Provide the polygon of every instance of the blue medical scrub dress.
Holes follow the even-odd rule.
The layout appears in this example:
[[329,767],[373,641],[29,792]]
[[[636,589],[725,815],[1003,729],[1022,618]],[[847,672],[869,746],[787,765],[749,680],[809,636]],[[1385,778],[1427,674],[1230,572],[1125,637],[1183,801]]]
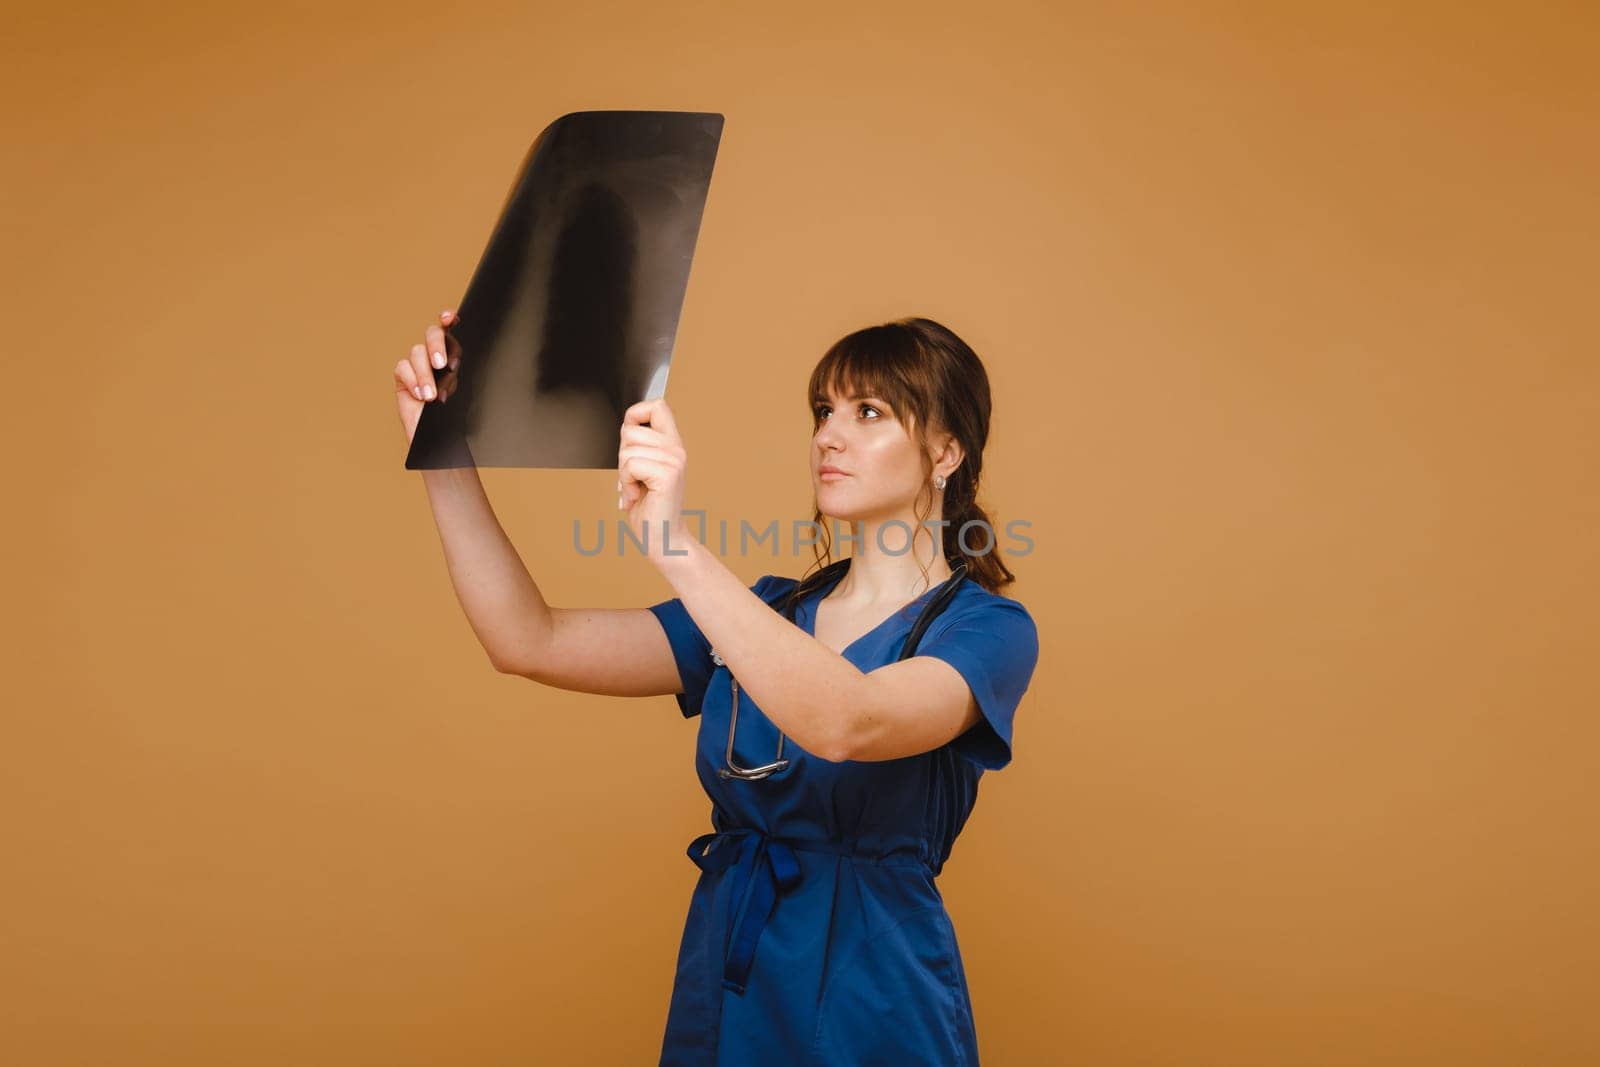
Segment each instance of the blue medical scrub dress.
[[[762,780],[722,779],[731,707],[730,670],[714,663],[707,639],[677,597],[651,606],[670,642],[684,688],[676,698],[685,717],[700,715],[695,769],[712,803],[713,832],[691,842],[688,855],[700,868],[683,932],[660,1058],[662,1067],[820,1065],[957,1065],[978,1063],[972,1008],[954,929],[935,881],[974,805],[980,776],[1010,762],[1013,714],[1031,679],[1039,655],[1035,623],[1019,601],[988,592],[969,578],[924,633],[916,654],[943,659],[967,680],[984,720],[939,749],[895,760],[828,762],[785,739],[788,767]],[[936,586],[845,648],[843,656],[864,672],[893,662]],[[741,686],[734,761],[745,768],[770,763],[777,755],[778,731]],[[797,580],[768,574],[750,588],[776,611]],[[805,633],[813,633],[816,606],[838,579],[804,596],[794,618]]]

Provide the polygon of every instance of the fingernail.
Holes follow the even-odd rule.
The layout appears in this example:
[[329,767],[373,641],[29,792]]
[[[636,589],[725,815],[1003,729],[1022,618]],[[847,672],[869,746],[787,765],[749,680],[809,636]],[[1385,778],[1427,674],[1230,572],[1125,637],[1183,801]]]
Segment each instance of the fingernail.
[[432,400],[436,394],[435,388],[431,385],[427,385],[424,390],[427,399]]
[[446,363],[444,353],[435,351],[432,356],[432,364],[435,369],[442,369]]
[[420,400],[424,399],[423,392],[420,386],[415,386],[412,391],[415,397]]

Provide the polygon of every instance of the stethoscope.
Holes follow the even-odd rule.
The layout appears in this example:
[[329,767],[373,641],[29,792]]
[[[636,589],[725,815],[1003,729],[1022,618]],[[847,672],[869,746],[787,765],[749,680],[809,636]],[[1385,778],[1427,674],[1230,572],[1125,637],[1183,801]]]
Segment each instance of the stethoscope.
[[[775,761],[756,767],[742,767],[734,759],[734,749],[740,688],[730,672],[731,704],[729,732],[724,767],[716,771],[721,779],[760,780],[786,768],[791,761],[782,757],[785,737],[780,729]],[[903,660],[913,656],[927,626],[943,611],[967,577],[967,563],[963,559],[955,567],[938,592],[922,610],[911,630],[897,659]],[[794,623],[797,605],[804,596],[844,574],[848,569],[852,559],[847,557],[828,566],[797,585],[788,595],[780,612],[789,622]],[[716,666],[726,665],[714,648],[711,654]]]

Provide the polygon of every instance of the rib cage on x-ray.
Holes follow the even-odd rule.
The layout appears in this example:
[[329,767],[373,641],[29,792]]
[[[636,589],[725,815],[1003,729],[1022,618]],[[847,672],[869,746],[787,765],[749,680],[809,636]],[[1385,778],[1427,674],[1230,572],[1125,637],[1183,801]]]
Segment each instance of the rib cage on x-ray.
[[484,253],[458,306],[459,322],[448,331],[462,351],[454,391],[446,402],[425,404],[406,462],[408,470],[467,466],[615,468],[621,418],[629,405],[664,393],[676,332],[723,121],[713,112],[592,111],[564,115],[543,131],[525,156]]

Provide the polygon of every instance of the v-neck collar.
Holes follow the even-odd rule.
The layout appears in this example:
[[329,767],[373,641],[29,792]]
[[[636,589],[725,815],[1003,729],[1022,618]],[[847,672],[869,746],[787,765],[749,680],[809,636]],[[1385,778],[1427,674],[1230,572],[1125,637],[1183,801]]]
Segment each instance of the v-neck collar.
[[[907,610],[924,602],[939,591],[946,583],[942,582],[933,586],[906,604],[896,609],[877,624],[850,642],[839,654],[848,659],[853,649],[898,619]],[[850,568],[845,568],[834,580],[805,597],[801,606],[805,621],[804,631],[814,638],[817,613],[820,602],[828,596],[848,572]]]

